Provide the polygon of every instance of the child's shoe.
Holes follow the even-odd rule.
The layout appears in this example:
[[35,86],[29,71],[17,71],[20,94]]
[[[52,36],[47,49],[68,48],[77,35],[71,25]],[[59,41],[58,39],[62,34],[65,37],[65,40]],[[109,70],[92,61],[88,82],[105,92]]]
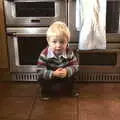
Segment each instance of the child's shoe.
[[73,93],[72,91],[72,96],[75,97],[79,97],[80,93],[75,91]]
[[44,96],[40,97],[40,100],[47,101],[51,98],[47,96],[42,97]]
[[45,95],[41,94],[40,99],[41,100],[46,101],[50,99],[50,96],[43,94]]
[[49,93],[47,93],[43,90],[41,90],[40,99],[41,100],[42,100],[46,101],[50,99],[50,96],[47,94]]

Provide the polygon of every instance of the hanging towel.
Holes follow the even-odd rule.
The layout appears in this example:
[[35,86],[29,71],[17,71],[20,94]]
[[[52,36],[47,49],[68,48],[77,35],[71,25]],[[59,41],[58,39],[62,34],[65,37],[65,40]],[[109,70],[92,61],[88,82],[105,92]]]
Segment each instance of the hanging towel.
[[105,0],[76,0],[76,28],[78,32],[79,30],[79,41],[78,48],[82,50],[99,49],[105,49],[106,47],[106,5],[107,1]]

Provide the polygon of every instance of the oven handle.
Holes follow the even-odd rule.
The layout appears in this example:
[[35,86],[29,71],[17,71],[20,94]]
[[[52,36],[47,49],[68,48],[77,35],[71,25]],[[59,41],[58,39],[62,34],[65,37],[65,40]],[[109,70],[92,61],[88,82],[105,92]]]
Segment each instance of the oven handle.
[[14,32],[10,32],[6,34],[10,36],[14,36],[23,37],[21,36],[27,37],[31,36],[35,37],[40,36],[45,36],[46,34],[47,33],[42,34],[44,33],[20,33]]

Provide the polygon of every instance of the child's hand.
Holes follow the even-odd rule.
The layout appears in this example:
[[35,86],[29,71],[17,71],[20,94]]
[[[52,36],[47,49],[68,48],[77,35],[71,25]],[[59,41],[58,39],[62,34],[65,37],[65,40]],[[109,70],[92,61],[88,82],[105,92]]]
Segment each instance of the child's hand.
[[63,78],[67,76],[67,71],[64,67],[61,71],[63,72],[63,76],[60,76]]
[[67,70],[64,68],[59,68],[53,72],[53,76],[61,78],[63,78],[67,76]]

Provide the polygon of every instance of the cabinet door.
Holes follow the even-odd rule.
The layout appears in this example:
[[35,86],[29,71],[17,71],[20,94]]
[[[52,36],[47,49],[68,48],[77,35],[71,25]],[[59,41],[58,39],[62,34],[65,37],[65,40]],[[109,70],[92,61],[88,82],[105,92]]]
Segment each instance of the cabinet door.
[[8,62],[7,49],[7,44],[6,40],[5,27],[4,19],[3,6],[3,0],[0,0],[0,68],[8,68]]

